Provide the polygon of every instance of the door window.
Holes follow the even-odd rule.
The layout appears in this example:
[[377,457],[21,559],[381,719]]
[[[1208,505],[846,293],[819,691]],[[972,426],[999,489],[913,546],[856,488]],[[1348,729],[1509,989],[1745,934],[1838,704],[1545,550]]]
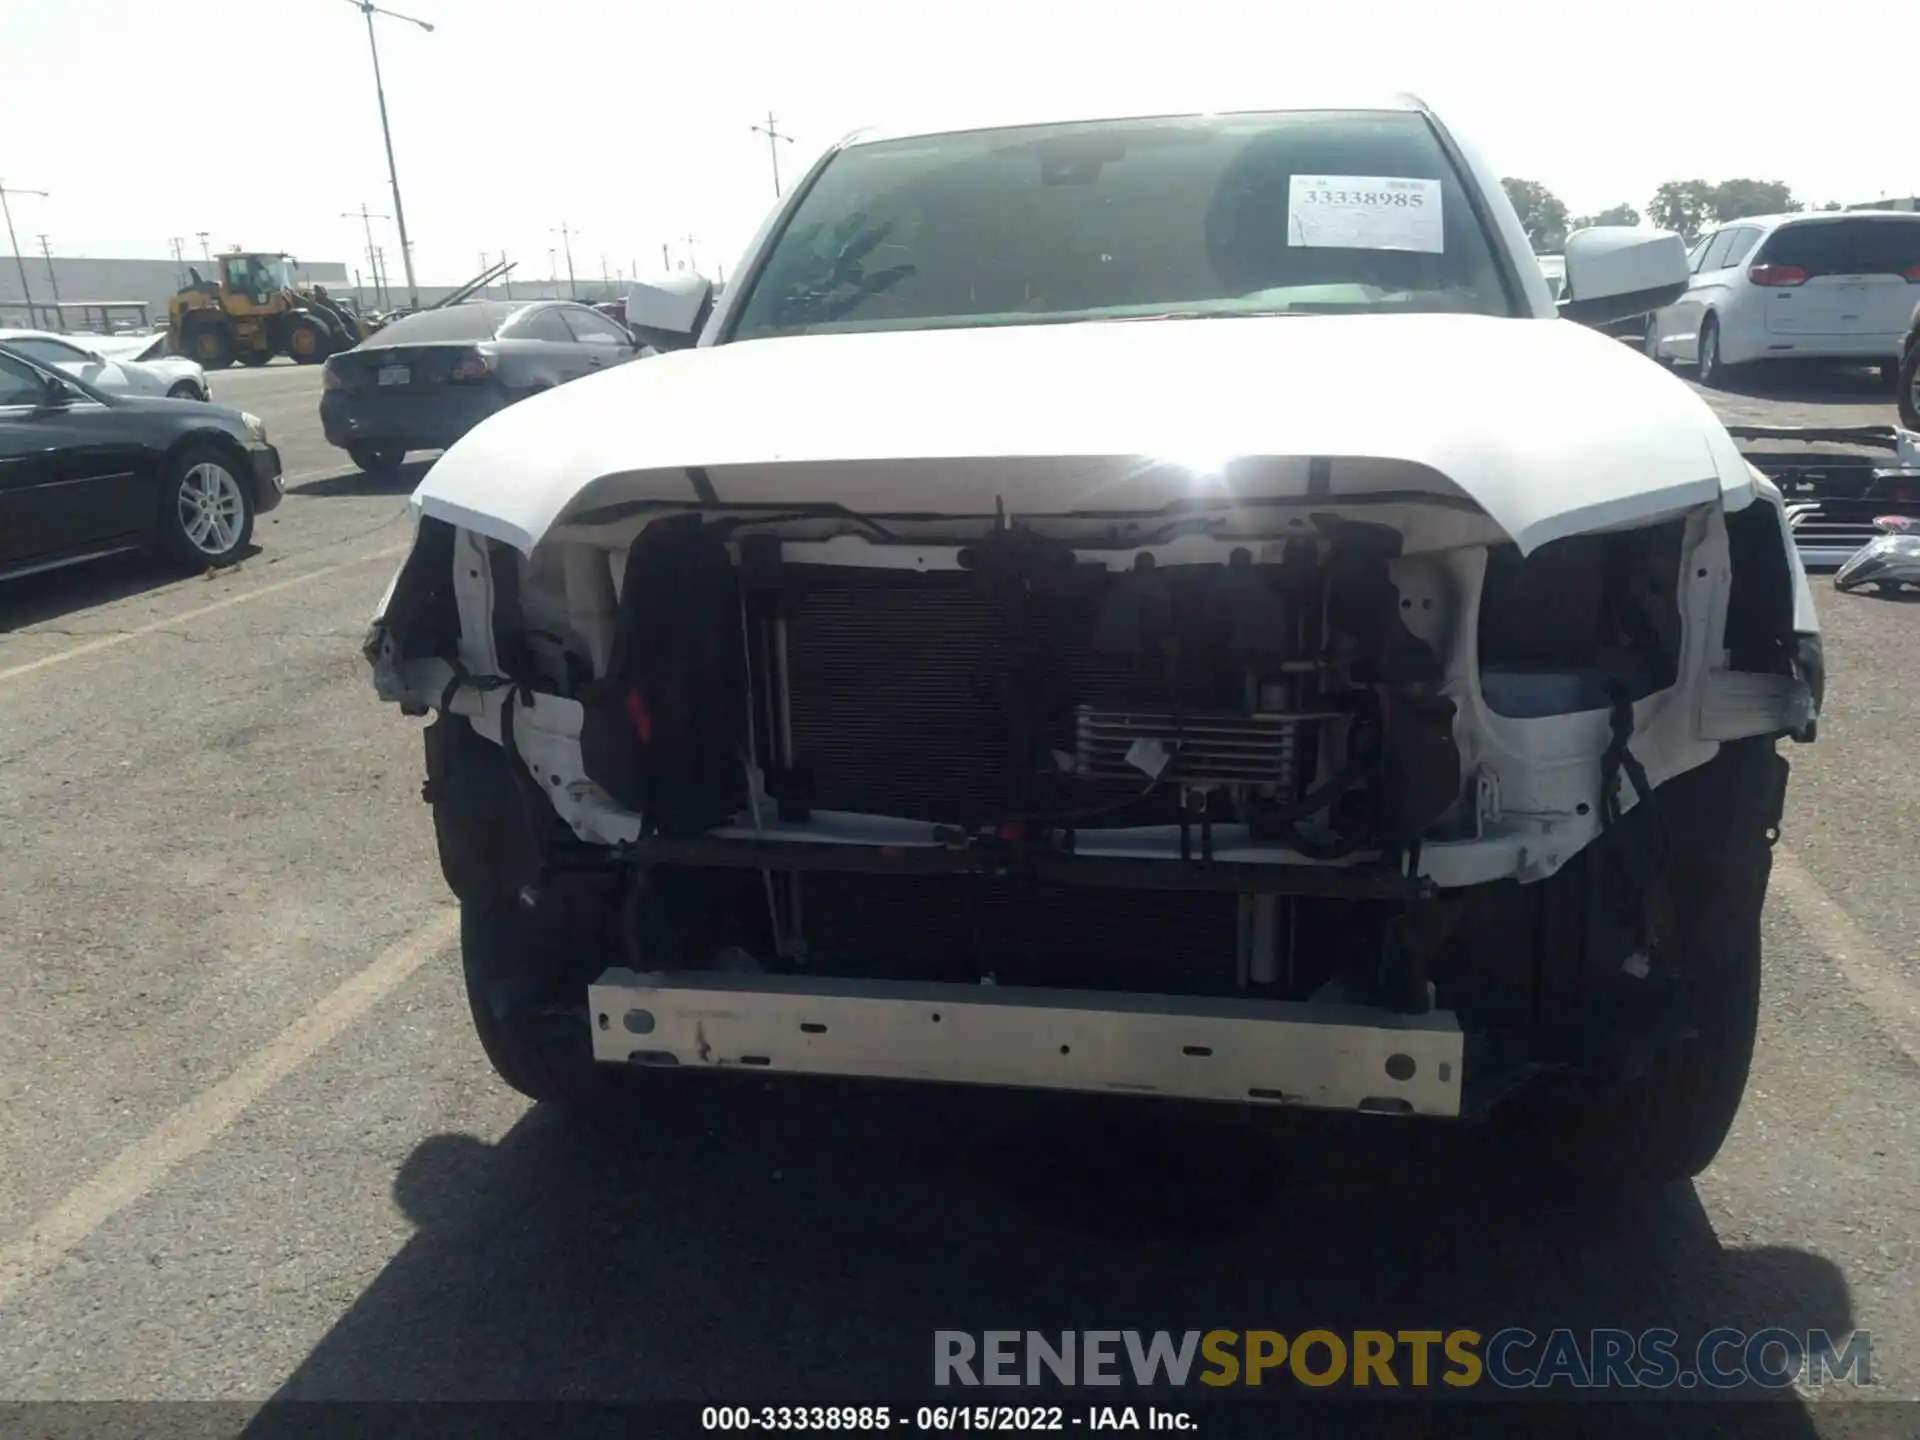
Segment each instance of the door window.
[[37,371],[9,357],[0,354],[0,406],[36,406],[42,403],[46,394],[44,383]]
[[1733,228],[1719,233],[1705,251],[1699,269],[1699,273],[1705,273],[1725,268],[1727,254],[1739,233]]
[[544,309],[524,313],[514,319],[501,333],[502,339],[529,340],[566,344],[574,343],[572,334],[560,317],[559,312],[553,309]]
[[563,313],[576,339],[584,344],[626,348],[632,346],[631,338],[625,330],[595,312],[578,308],[568,308]]
[[1734,238],[1721,263],[1726,267],[1738,266],[1752,250],[1761,233],[1757,227],[1746,226],[1737,228],[1729,232]]

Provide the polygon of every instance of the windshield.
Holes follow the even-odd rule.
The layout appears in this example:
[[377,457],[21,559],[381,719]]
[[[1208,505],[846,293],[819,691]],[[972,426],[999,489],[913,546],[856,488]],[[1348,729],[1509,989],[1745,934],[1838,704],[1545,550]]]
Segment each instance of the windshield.
[[1458,175],[1424,117],[1413,113],[1303,112],[1101,122],[956,133],[852,146],[836,155],[799,203],[745,301],[731,338],[896,328],[993,325],[1176,314],[1223,315],[1281,312],[1438,311],[1513,314],[1488,243]]
[[291,260],[283,256],[262,256],[258,258],[257,268],[266,278],[267,282],[274,288],[289,288],[296,284]]

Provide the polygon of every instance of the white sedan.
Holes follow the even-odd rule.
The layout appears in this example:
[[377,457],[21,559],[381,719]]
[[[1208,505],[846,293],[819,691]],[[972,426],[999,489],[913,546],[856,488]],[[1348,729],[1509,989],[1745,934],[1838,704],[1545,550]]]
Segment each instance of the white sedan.
[[113,394],[156,396],[207,401],[211,393],[203,367],[190,359],[168,356],[137,360],[119,353],[110,356],[93,346],[109,337],[67,336],[30,330],[0,330],[0,341],[35,360],[71,374],[89,384]]

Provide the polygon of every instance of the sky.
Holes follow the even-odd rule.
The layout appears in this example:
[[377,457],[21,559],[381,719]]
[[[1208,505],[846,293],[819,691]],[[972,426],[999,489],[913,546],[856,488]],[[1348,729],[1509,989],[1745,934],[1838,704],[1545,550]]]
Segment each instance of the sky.
[[[1163,94],[1286,98],[1298,83],[1417,92],[1503,173],[1542,181],[1579,215],[1625,199],[1640,208],[1664,179],[1782,179],[1804,200],[1854,202],[1920,191],[1910,103],[1897,56],[1913,33],[1909,0],[1836,0],[1812,10],[1710,0],[1453,0],[1447,6],[1401,0],[1186,0],[1165,4],[1049,0],[808,0],[798,5],[729,0],[390,0],[435,29],[375,18],[400,184],[420,284],[457,283],[506,251],[526,279],[566,274],[566,243],[579,279],[659,273],[663,256],[728,274],[775,199],[768,140],[751,128],[777,115],[783,184],[860,124],[911,124],[917,114],[1015,109],[1047,117],[1154,110]],[[354,0],[0,0],[0,184],[50,193],[9,196],[22,247],[37,251],[42,232],[56,255],[167,258],[170,243],[271,250],[365,269],[366,240],[357,208],[393,215],[365,23]],[[392,220],[372,222],[396,285],[402,277]]]

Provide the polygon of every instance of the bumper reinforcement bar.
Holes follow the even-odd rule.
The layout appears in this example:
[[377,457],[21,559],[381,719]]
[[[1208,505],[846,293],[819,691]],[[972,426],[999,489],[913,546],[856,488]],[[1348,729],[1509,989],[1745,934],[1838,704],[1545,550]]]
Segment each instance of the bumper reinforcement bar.
[[692,972],[648,974],[613,968],[588,989],[594,1059],[600,1062],[962,1083],[1448,1117],[1461,1114],[1463,1034],[1450,1011],[1405,1016],[1358,1006],[890,981]]

